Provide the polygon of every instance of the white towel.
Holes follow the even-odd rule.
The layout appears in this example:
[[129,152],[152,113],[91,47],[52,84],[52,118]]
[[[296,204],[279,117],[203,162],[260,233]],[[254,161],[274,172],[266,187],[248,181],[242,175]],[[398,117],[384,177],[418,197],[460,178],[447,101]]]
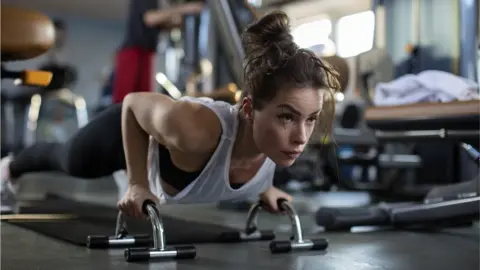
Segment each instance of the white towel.
[[415,75],[410,74],[402,76],[390,82],[377,84],[374,94],[374,104],[377,106],[390,106],[426,102],[448,102],[456,100],[460,101],[465,100],[480,99],[478,92],[479,86],[473,81],[455,75],[447,72],[432,70],[428,70]]

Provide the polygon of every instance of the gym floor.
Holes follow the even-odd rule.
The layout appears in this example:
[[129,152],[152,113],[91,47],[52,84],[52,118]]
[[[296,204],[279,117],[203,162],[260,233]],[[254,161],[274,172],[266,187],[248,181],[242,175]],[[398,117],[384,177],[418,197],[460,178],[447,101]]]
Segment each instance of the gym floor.
[[[480,237],[478,225],[468,228],[451,229],[440,232],[369,230],[354,233],[336,232],[321,232],[320,228],[316,227],[310,211],[316,207],[303,206],[299,209],[302,227],[306,238],[327,238],[330,244],[326,252],[297,252],[286,254],[271,254],[268,248],[268,242],[254,242],[234,244],[197,244],[197,256],[194,260],[176,261],[157,261],[146,263],[128,263],[124,261],[123,250],[91,250],[64,243],[6,223],[1,223],[1,269],[169,269],[258,269],[306,269],[353,269],[357,270],[366,269],[438,270],[445,269],[478,270],[480,266],[479,259],[479,242]],[[220,210],[213,205],[167,206],[163,211],[173,216],[186,218],[190,220],[244,228],[246,212]],[[105,191],[108,181],[100,181],[96,184],[80,182],[74,187],[68,181],[72,197],[82,200],[94,201],[93,197],[88,199],[87,193],[96,198],[102,204],[111,204],[116,200],[112,194]],[[279,238],[288,238],[290,227],[288,218],[260,213],[259,226],[265,229],[275,229]],[[53,178],[42,182],[42,188],[53,187],[70,180]],[[319,195],[307,198],[308,204],[324,204],[326,196]],[[337,200],[342,201],[353,196],[342,194]],[[32,181],[31,189],[35,189],[39,181]],[[359,201],[365,200],[365,196],[356,196]],[[88,192],[94,189],[97,192]]]

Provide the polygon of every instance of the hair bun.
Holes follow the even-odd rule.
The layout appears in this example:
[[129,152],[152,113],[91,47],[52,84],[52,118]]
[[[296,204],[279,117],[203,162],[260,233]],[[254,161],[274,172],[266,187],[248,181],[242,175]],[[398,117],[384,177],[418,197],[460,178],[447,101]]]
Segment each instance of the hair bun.
[[246,33],[248,33],[254,37],[258,43],[267,43],[287,41],[293,42],[293,38],[290,33],[289,17],[283,12],[279,11],[275,11],[266,15],[253,24],[247,28]]
[[274,11],[262,17],[257,21],[248,27],[244,32],[242,36],[243,45],[246,55],[246,73],[253,69],[257,70],[258,72],[269,73],[273,72],[281,66],[291,57],[296,53],[298,47],[294,42],[290,30],[290,21],[288,15],[281,11]]

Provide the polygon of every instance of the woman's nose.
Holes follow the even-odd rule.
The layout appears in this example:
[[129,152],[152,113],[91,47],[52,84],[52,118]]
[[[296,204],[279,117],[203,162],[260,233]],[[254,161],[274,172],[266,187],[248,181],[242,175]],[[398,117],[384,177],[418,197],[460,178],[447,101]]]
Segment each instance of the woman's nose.
[[296,130],[293,137],[293,142],[298,145],[302,145],[306,144],[307,140],[306,131],[306,127],[305,129],[304,125],[300,125]]

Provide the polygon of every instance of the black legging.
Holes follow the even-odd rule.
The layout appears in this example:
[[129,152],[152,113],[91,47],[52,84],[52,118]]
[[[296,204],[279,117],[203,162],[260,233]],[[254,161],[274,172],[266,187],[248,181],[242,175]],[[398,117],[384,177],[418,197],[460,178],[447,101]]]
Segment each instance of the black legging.
[[110,107],[91,120],[87,125],[82,128],[65,143],[54,143],[40,142],[28,147],[15,156],[9,167],[11,177],[16,178],[26,173],[34,172],[53,171],[62,172],[68,175],[81,178],[96,178],[110,175],[114,172],[126,168],[124,151],[122,142],[121,121],[121,104],[117,104]]

